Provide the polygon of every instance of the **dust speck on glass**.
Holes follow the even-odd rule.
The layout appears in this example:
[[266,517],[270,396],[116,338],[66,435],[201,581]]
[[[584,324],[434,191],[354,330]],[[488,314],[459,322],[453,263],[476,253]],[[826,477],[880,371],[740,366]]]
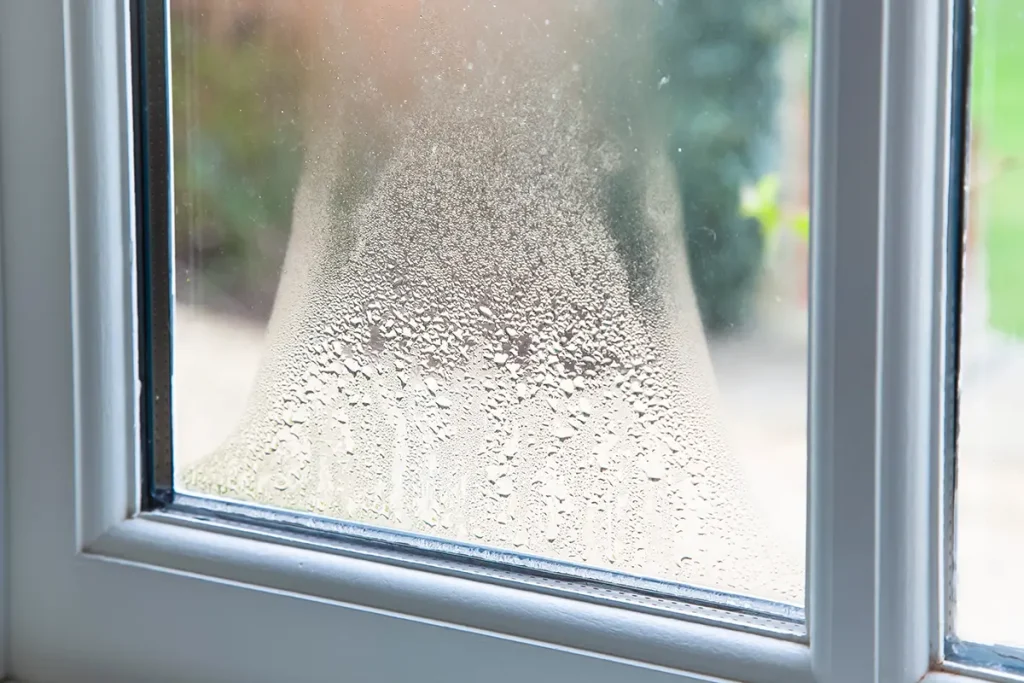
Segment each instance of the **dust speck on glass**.
[[766,601],[791,619],[802,619],[805,520],[810,2],[793,0],[649,1],[308,0],[170,0],[167,17],[173,151],[173,430],[174,496],[272,508],[399,538],[437,539],[580,567],[607,584],[636,586],[633,577]]

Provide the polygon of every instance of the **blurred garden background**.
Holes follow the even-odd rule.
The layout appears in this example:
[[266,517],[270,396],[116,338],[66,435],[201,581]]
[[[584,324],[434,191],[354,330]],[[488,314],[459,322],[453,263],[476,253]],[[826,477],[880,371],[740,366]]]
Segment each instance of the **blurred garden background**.
[[[804,547],[807,449],[807,282],[809,175],[811,0],[662,0],[669,15],[655,49],[678,99],[670,141],[685,213],[681,226],[736,456],[759,498],[757,504],[783,540]],[[176,295],[175,381],[176,457],[192,461],[216,448],[240,415],[262,352],[263,334],[288,240],[292,203],[303,156],[301,109],[310,55],[304,47],[327,0],[171,0],[171,32],[174,136]],[[976,0],[974,21],[968,202],[963,317],[958,516],[960,629],[972,639],[1024,642],[1024,591],[1015,580],[1007,549],[1024,556],[1024,433],[1016,427],[1024,408],[1024,6],[1021,0]]]
[[[681,92],[670,145],[677,149],[679,185],[685,201],[684,222],[694,283],[708,330],[718,335],[747,331],[752,323],[774,325],[787,318],[805,319],[810,46],[810,4],[808,0],[678,0],[673,21],[664,27],[659,59],[672,65],[669,86]],[[303,36],[314,28],[324,0],[175,0],[171,2],[175,139],[176,243],[180,301],[258,320],[268,316],[291,221],[291,204],[302,160],[301,94],[307,71],[303,63]],[[1014,338],[1024,338],[1024,227],[1024,195],[1017,190],[1024,176],[1024,40],[1003,35],[1019,29],[1021,5],[1014,0],[979,0],[975,19],[969,233],[969,277],[978,279],[984,325]]]
[[1018,339],[1024,339],[1024,192],[1024,78],[1024,4],[1013,0],[977,0],[975,12],[971,105],[973,145],[972,175],[970,179],[971,245],[977,247],[975,262],[982,271],[988,300],[988,321],[994,329]]
[[[802,212],[806,232],[806,156],[809,8],[807,0],[678,0],[670,3],[656,50],[660,71],[669,74],[665,87],[677,101],[669,144],[685,201],[683,222],[696,292],[708,330],[719,334],[742,327],[753,317],[766,254],[776,254],[790,220]],[[324,0],[176,0],[171,2],[175,140],[175,228],[181,301],[261,319],[269,312],[289,229],[292,201],[302,156],[301,95],[307,74],[304,35],[315,28]],[[758,200],[756,206],[741,207],[742,189],[764,180],[748,198]]]

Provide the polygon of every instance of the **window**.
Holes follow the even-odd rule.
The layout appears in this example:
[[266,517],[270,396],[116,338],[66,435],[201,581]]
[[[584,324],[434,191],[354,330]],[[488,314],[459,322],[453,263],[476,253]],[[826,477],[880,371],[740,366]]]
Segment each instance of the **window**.
[[1013,417],[1021,406],[1019,366],[1022,303],[1017,293],[1022,252],[1019,243],[1021,212],[1013,192],[1020,172],[1017,161],[1022,142],[1016,132],[1020,100],[1015,82],[1021,67],[1021,53],[1014,38],[1024,27],[1024,17],[1019,8],[1004,2],[977,2],[974,7],[968,98],[970,126],[964,158],[963,256],[960,268],[960,390],[954,487],[948,488],[949,502],[955,506],[955,582],[950,588],[955,614],[948,635],[952,650],[966,663],[994,664],[998,669],[1019,671],[1020,649],[1024,645],[1023,592],[1015,580],[1011,557],[1001,556],[1001,550],[1019,547],[1024,539],[1024,520],[1015,491],[1024,477],[1019,466],[1022,450]]
[[[995,470],[970,402],[992,403],[972,364],[973,254],[959,240],[972,208],[990,206],[982,244],[1011,258],[1012,192],[973,183],[1012,143],[1012,85],[982,75],[1012,72],[1011,10],[1005,2],[862,1],[704,3],[592,1],[573,4],[404,2],[14,2],[0,4],[0,203],[3,250],[7,673],[21,680],[611,680],[890,681],[1019,676],[1020,621],[996,618],[1021,592],[984,564],[1004,533],[987,515],[985,481],[1012,480]],[[753,236],[767,262],[755,296],[728,298],[700,250]],[[786,319],[809,331],[807,348],[756,347],[770,362],[751,361],[749,335],[720,336],[746,305],[757,321]],[[1012,270],[988,260],[992,325],[1012,325]],[[723,167],[718,142],[725,122],[749,124]],[[238,301],[246,315],[269,316],[269,328],[222,324]],[[737,46],[747,32],[761,40],[746,57]],[[699,206],[709,186],[727,198]],[[798,112],[811,68],[806,120]],[[714,84],[756,88],[713,94]]]
[[[175,225],[152,216],[144,247],[150,266],[154,386],[170,386],[170,427],[153,424],[157,464],[174,462],[174,486],[155,493],[175,505],[206,506],[202,495],[299,511],[287,519],[358,542],[389,542],[492,563],[505,574],[509,564],[564,581],[590,580],[670,600],[691,594],[686,585],[757,598],[750,610],[779,618],[786,632],[802,630],[806,456],[806,222],[809,2],[647,6],[640,12],[617,0],[577,5],[453,4],[221,3],[169,2]],[[173,327],[159,298],[171,260],[177,265]],[[255,510],[221,501],[219,514],[252,515]],[[162,56],[150,59],[152,84],[166,69]],[[784,128],[776,111],[784,106],[795,114]],[[151,245],[173,243],[173,260]],[[141,96],[167,99],[161,88]]]

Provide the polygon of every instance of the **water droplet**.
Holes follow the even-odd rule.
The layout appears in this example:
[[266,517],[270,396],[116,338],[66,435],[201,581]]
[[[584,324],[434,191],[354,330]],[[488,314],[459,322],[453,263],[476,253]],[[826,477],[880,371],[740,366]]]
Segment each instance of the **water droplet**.
[[563,424],[558,426],[553,430],[552,434],[557,438],[564,441],[570,438],[576,434],[576,430],[571,427],[571,426]]
[[649,453],[644,460],[642,466],[645,475],[650,479],[656,481],[661,479],[664,475],[665,467],[661,457],[655,453]]
[[513,483],[511,478],[507,476],[498,479],[495,490],[498,495],[503,497],[507,497],[511,495],[513,491]]

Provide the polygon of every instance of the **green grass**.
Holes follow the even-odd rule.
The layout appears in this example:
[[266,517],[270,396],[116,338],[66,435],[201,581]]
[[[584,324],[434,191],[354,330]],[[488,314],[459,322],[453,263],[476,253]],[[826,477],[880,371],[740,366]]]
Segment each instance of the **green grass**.
[[1002,331],[1024,339],[1024,3],[1020,0],[976,0],[971,99],[972,125],[980,136],[981,154],[978,175],[982,185],[976,192],[977,210],[983,231],[988,267],[988,286],[991,326]]

